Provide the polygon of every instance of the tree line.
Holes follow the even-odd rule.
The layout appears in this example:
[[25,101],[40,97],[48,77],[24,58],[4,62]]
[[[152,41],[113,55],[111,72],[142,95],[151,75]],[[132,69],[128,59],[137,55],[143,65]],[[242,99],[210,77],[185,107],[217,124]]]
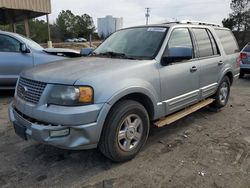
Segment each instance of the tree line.
[[230,13],[228,18],[223,19],[222,24],[223,22],[223,26],[228,28],[232,30],[234,33],[241,49],[243,47],[249,42],[250,42],[250,0],[232,0],[230,5],[232,10],[232,12]]
[[[64,10],[59,13],[59,14],[55,21],[51,24],[50,23],[51,37],[53,42],[61,42],[69,38],[84,38],[88,39],[91,34],[93,38],[98,38],[92,17],[88,14],[78,15],[73,14],[70,10]],[[48,34],[47,23],[43,20],[35,19],[31,19],[30,21],[29,19],[30,34],[30,38],[39,43],[43,43],[47,42],[48,38]],[[21,23],[16,23],[16,32],[25,35],[25,30],[24,23],[19,22]],[[11,31],[12,31],[12,26],[10,25],[1,25],[0,30]]]

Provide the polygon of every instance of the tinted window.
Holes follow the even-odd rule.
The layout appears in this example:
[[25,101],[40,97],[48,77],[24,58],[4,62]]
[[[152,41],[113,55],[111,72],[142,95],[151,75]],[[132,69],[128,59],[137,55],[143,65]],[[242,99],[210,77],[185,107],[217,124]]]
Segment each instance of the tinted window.
[[250,45],[248,45],[242,50],[245,52],[250,52]]
[[186,59],[184,60],[192,59],[193,55],[193,46],[189,31],[187,28],[179,28],[177,29],[176,29],[172,32],[166,49],[164,53],[164,56],[175,57],[181,57],[180,60]]
[[239,51],[237,43],[231,31],[229,30],[218,30],[217,28],[216,32],[221,41],[223,47],[226,54],[233,54],[238,52]]
[[193,29],[198,46],[199,50],[199,56],[202,57],[212,56],[213,54],[213,50],[211,42],[207,32],[206,29],[200,29],[196,28],[198,29]]
[[20,52],[20,42],[19,42],[15,39],[11,37],[4,35],[0,35],[0,51],[3,52]]
[[209,37],[211,41],[213,50],[213,54],[216,55],[220,54],[217,44],[212,34],[208,29],[207,31],[209,35]]

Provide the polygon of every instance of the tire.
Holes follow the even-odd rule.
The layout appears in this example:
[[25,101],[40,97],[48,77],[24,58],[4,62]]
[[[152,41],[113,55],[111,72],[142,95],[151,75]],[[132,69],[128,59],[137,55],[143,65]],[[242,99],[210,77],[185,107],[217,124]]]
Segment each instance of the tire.
[[121,162],[130,160],[136,156],[139,152],[145,143],[148,137],[150,122],[148,114],[144,106],[139,103],[135,101],[129,100],[124,100],[117,103],[111,110],[105,122],[99,144],[98,146],[101,152],[108,158],[115,162]]
[[230,86],[231,86],[229,78],[226,75],[222,80],[218,88],[214,97],[215,100],[213,104],[212,103],[212,107],[219,109],[225,107],[227,104],[230,94]]
[[239,77],[240,79],[244,78],[244,73],[242,72],[241,71]]

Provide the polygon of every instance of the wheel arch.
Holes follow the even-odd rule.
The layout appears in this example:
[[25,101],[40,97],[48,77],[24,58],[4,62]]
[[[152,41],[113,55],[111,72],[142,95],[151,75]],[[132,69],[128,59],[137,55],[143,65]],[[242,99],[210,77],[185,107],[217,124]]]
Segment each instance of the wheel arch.
[[231,86],[233,83],[234,77],[232,72],[231,71],[227,71],[229,72],[226,72],[225,76],[227,76],[229,78]]
[[226,75],[228,78],[229,78],[231,86],[233,84],[234,78],[233,71],[230,69],[226,69],[223,73],[221,79],[220,77],[219,84]]
[[149,115],[150,120],[154,120],[155,117],[157,112],[157,103],[155,98],[153,94],[149,91],[145,89],[136,90],[132,89],[126,91],[121,94],[116,95],[111,98],[108,103],[111,105],[111,110],[114,105],[123,100],[129,99],[127,100],[133,100],[138,102],[144,106],[147,111]]

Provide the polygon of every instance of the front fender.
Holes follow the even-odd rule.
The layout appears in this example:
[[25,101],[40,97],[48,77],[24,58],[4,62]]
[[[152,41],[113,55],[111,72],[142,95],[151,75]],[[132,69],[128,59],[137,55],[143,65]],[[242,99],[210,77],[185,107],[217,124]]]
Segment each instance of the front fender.
[[143,86],[131,86],[121,89],[115,93],[108,99],[107,103],[112,106],[118,101],[128,95],[133,94],[142,94],[148,97],[152,103],[153,105],[154,115],[154,119],[158,119],[157,118],[162,116],[164,112],[164,109],[160,109],[161,107],[156,104],[159,102],[159,98],[156,90],[151,86],[147,85],[147,87]]

